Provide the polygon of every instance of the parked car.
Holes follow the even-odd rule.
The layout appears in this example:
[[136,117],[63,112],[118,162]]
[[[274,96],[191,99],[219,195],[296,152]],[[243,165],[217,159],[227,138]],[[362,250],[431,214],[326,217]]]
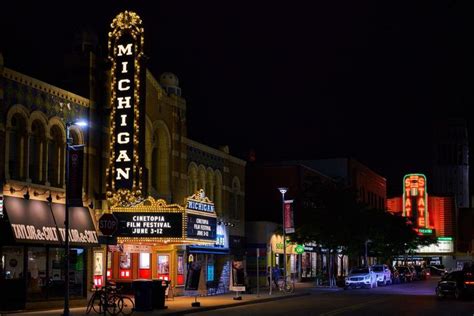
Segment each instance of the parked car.
[[349,274],[346,278],[345,285],[344,289],[347,289],[355,287],[361,287],[370,288],[377,287],[377,281],[374,273],[370,267],[358,267],[351,270]]
[[414,266],[414,267],[416,274],[416,279],[421,280],[426,280],[427,278],[427,270],[423,267],[418,265]]
[[467,296],[471,296],[474,292],[474,273],[470,272],[462,271],[453,271],[444,275],[438,283],[435,291],[437,298],[441,299],[442,298],[449,295],[453,295],[456,299],[460,299]]
[[391,266],[389,266],[389,268],[391,272],[391,278],[392,284],[396,284],[400,283],[400,277],[399,272],[395,267]]
[[431,275],[436,275],[443,276],[446,272],[447,274],[447,269],[443,266],[445,265],[430,265],[428,266]]
[[398,270],[398,271],[401,283],[409,282],[413,281],[413,274],[409,267],[405,266],[399,266],[395,268]]
[[378,285],[383,285],[392,284],[391,272],[387,265],[383,264],[377,264],[379,265],[374,265],[371,267],[373,272],[375,273],[376,278]]
[[417,278],[417,274],[415,269],[413,265],[409,265],[408,267],[412,274],[412,281],[420,280]]

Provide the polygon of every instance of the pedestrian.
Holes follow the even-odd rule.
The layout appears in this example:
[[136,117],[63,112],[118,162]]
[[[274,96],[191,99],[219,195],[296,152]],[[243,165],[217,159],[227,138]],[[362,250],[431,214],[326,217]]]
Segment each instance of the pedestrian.
[[278,265],[279,264],[276,264],[273,270],[272,278],[273,278],[274,283],[276,287],[276,289],[279,289],[278,281],[280,277],[281,273],[280,269]]
[[270,266],[267,266],[266,276],[267,280],[267,284],[270,289],[271,286],[271,275],[272,271]]

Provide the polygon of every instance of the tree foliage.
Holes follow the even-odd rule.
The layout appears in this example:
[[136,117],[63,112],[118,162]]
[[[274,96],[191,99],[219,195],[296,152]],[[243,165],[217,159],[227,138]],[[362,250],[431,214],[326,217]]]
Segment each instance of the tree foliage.
[[310,181],[308,186],[304,190],[304,197],[301,223],[292,237],[296,242],[316,242],[326,249],[338,250],[350,255],[363,255],[365,242],[369,241],[370,254],[388,260],[391,256],[404,254],[417,248],[421,245],[427,245],[436,241],[432,238],[419,236],[410,223],[403,217],[393,214],[381,209],[371,209],[357,200],[357,192],[340,183],[329,185]]

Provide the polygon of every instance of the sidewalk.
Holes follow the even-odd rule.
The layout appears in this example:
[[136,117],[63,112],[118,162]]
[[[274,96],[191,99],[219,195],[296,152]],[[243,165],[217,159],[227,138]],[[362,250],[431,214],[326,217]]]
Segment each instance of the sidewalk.
[[[145,312],[134,312],[133,315],[180,315],[193,313],[235,306],[261,303],[276,300],[308,295],[313,288],[313,284],[309,283],[297,283],[294,293],[288,294],[273,291],[272,295],[268,295],[268,289],[262,289],[259,296],[256,294],[241,294],[243,300],[234,300],[235,293],[229,293],[221,295],[198,297],[198,301],[202,305],[199,307],[192,307],[191,303],[195,301],[194,297],[181,296],[170,300],[166,300],[165,305],[169,308],[162,310],[156,310]],[[53,315],[57,316],[63,313],[61,308],[55,310],[28,312],[14,313],[8,314],[14,316],[19,315],[32,316],[37,315],[46,316]],[[70,308],[71,315],[85,315],[85,307],[79,308]],[[93,311],[90,315],[96,315]]]

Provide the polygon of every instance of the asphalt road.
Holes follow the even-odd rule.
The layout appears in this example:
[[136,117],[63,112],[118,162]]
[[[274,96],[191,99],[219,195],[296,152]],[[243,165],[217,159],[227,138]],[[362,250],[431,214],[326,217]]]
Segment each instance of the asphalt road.
[[300,315],[395,315],[399,316],[410,315],[474,315],[474,300],[457,301],[453,298],[447,298],[440,300],[435,299],[434,290],[439,278],[433,278],[427,281],[420,281],[371,289],[359,289],[335,291],[328,291],[317,289],[311,290],[311,295],[265,303],[235,307],[200,313],[196,315],[223,315],[227,316],[236,315],[287,315],[291,316]]

